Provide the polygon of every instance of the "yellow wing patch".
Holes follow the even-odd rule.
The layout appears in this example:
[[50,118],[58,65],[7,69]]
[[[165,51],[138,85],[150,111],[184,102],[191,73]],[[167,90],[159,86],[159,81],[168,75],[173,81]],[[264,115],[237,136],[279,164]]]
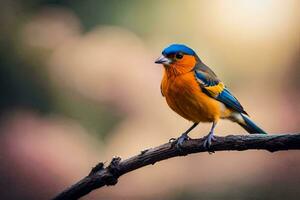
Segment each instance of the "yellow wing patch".
[[204,88],[209,92],[209,93],[212,97],[216,97],[225,89],[225,85],[221,82],[220,81],[217,85],[213,86],[208,86]]

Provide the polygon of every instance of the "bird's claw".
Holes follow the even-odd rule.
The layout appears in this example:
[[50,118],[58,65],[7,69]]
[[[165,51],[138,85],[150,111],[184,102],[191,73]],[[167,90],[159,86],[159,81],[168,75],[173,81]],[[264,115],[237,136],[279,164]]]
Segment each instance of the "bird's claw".
[[176,147],[177,149],[181,149],[181,147],[182,147],[184,142],[190,139],[190,137],[185,133],[183,133],[180,137],[176,139]]
[[211,151],[209,150],[211,146],[212,142],[212,141],[216,141],[216,139],[213,134],[209,133],[206,137],[206,138],[203,144],[203,147],[208,150],[209,153],[214,153],[214,151]]

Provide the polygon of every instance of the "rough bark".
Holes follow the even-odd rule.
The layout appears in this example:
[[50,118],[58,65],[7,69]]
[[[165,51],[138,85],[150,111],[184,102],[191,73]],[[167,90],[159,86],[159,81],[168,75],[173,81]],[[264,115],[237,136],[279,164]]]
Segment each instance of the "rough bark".
[[[137,169],[160,161],[179,156],[185,156],[193,153],[208,152],[203,146],[204,138],[200,139],[191,139],[185,142],[180,149],[176,148],[175,143],[173,142],[163,144],[157,147],[148,149],[140,152],[139,154],[122,161],[120,157],[114,157],[108,166],[105,167],[103,163],[101,162],[91,170],[90,174],[81,180],[65,190],[53,199],[56,200],[69,200],[78,199],[83,196],[96,189],[104,186],[115,185],[118,181],[119,177],[127,173]],[[210,148],[210,152],[221,151],[233,151],[256,150],[266,150],[270,152],[300,149],[300,134],[263,135],[255,134],[251,135],[231,135],[224,137],[216,137],[216,141],[213,142]]]

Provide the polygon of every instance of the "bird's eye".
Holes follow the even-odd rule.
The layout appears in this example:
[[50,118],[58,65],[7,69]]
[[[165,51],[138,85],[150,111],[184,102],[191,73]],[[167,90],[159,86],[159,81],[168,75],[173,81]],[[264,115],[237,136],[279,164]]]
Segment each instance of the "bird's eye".
[[183,58],[183,54],[182,53],[178,53],[174,56],[178,59],[182,59]]

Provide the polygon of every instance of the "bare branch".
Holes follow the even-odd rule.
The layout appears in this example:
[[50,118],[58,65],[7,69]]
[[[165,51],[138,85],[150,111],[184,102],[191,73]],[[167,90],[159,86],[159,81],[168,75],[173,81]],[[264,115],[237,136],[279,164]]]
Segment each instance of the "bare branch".
[[[55,197],[54,200],[70,200],[77,199],[87,194],[93,190],[104,186],[115,185],[118,181],[119,177],[127,173],[137,169],[160,161],[179,156],[183,156],[194,153],[207,152],[207,150],[203,146],[204,138],[199,139],[192,139],[185,142],[180,150],[173,143],[167,143],[154,148],[148,149],[143,151],[137,155],[122,161],[121,158],[117,157],[113,158],[110,164],[105,168],[103,163],[99,163],[96,167],[93,168],[89,175],[78,182]],[[210,151],[214,152],[217,151],[235,151],[233,150],[241,151],[253,149],[262,150],[266,150],[272,152],[286,150],[291,150],[300,149],[300,134],[265,135],[254,134],[252,135],[231,135],[224,137],[216,137],[216,141],[212,143]]]

